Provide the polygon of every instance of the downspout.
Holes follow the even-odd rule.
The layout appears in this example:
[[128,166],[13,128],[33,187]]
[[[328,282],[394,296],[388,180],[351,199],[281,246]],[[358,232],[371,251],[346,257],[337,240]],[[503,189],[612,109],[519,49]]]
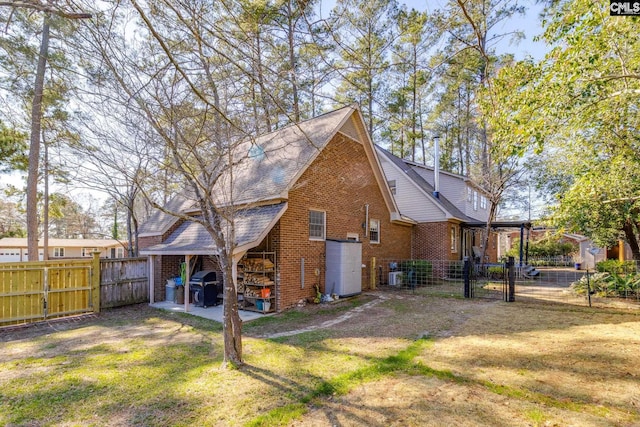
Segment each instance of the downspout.
[[439,139],[440,139],[439,135],[433,136],[434,142],[434,190],[433,195],[435,198],[439,198],[440,189],[439,170],[439,159],[440,155],[439,150]]
[[364,236],[367,237],[368,237],[369,222],[369,204],[365,204],[365,217]]
[[524,248],[524,224],[521,224],[520,229],[520,239],[519,258],[519,264],[521,268],[523,266]]

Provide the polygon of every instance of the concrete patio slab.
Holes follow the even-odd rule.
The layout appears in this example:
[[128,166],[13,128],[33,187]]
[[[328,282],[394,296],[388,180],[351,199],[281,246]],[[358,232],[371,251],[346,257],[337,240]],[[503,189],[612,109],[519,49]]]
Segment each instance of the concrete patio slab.
[[[216,321],[222,323],[223,321],[223,305],[204,308],[189,304],[189,311],[186,313],[196,316]],[[184,314],[185,310],[184,304],[178,304],[168,301],[163,301],[150,304],[150,306],[156,308],[174,312],[180,312]],[[266,316],[266,314],[251,311],[239,310],[240,317],[244,322],[249,321]]]

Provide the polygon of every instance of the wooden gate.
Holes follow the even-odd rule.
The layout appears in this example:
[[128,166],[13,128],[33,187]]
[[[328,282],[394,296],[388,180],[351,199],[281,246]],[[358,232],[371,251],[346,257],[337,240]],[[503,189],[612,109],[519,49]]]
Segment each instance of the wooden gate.
[[99,259],[97,253],[93,259],[83,260],[65,260],[11,263],[0,263],[0,326],[31,322],[58,317],[99,311]]

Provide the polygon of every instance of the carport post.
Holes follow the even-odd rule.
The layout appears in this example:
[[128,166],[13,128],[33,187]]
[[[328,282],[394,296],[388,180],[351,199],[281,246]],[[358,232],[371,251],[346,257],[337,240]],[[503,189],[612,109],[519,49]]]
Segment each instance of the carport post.
[[471,273],[469,257],[464,257],[463,271],[464,285],[464,297],[467,298],[472,298],[471,288],[470,281],[470,271]]
[[190,263],[191,255],[185,255],[185,281],[184,285],[185,295],[185,312],[189,312],[189,292],[190,270]]
[[155,286],[155,280],[154,282],[155,272],[154,266],[155,264],[155,255],[150,255],[148,259],[149,267],[149,288],[150,304],[153,304],[155,301],[155,294],[154,290]]
[[521,268],[523,266],[524,250],[524,224],[520,224],[520,237],[519,258],[519,262]]
[[515,302],[515,261],[514,257],[510,256],[507,263],[508,271],[508,294],[506,300],[508,302]]

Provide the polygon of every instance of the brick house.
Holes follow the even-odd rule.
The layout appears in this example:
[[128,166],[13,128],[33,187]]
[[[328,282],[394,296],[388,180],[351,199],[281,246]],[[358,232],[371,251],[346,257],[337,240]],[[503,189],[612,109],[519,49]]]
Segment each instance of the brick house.
[[[487,194],[471,180],[463,176],[443,171],[436,171],[434,168],[399,158],[383,148],[376,146],[383,170],[400,211],[417,222],[413,229],[412,250],[415,259],[458,261],[466,257],[474,258],[481,252],[482,236],[489,213]],[[486,253],[488,262],[497,262],[497,233],[491,233],[489,243]]]
[[[356,273],[360,279],[362,289],[367,289],[371,282],[370,272],[375,258],[410,258],[413,221],[401,215],[387,184],[378,155],[364,125],[360,110],[355,106],[348,106],[259,137],[241,147],[246,153],[234,171],[234,207],[247,206],[236,215],[236,249],[234,253],[234,268],[241,269],[248,256],[266,254],[275,265],[275,274],[269,278],[275,282],[275,309],[281,310],[315,295],[315,284],[324,293],[332,293],[332,288],[327,283],[327,241],[359,242],[361,262]],[[152,257],[151,293],[161,299],[164,295],[164,284],[167,279],[176,276],[183,261],[191,259],[196,271],[216,268],[214,256],[216,248],[208,234],[199,224],[157,211],[140,228],[140,254]],[[172,210],[197,215],[194,202],[186,193],[173,198],[166,207]]]

